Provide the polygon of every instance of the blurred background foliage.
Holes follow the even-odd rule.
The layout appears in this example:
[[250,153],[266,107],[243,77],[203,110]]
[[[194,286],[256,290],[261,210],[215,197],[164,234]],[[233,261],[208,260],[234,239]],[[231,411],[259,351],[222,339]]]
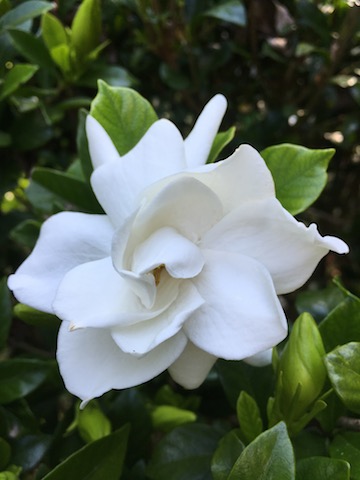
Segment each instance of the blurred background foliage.
[[[75,418],[76,435],[68,428],[74,415],[73,401],[63,390],[55,366],[48,360],[55,357],[57,320],[17,306],[17,318],[12,319],[11,301],[5,280],[28,254],[35,243],[41,222],[51,214],[64,209],[91,211],[97,206],[87,183],[88,173],[81,170],[81,161],[88,155],[84,135],[84,118],[97,89],[97,79],[101,78],[113,86],[131,86],[150,100],[160,117],[170,118],[186,136],[203,105],[216,93],[221,92],[228,98],[229,106],[222,129],[236,125],[236,137],[221,155],[225,156],[241,143],[249,143],[259,150],[275,144],[289,142],[312,148],[337,148],[330,166],[328,185],[320,199],[300,217],[307,223],[314,221],[320,224],[322,233],[337,235],[349,243],[352,252],[345,258],[329,255],[303,294],[289,297],[287,306],[291,316],[308,309],[318,321],[347,296],[341,290],[326,286],[331,278],[341,274],[345,284],[356,294],[360,291],[359,235],[360,227],[360,8],[357,0],[224,0],[102,0],[75,1],[0,0],[0,268],[3,279],[0,285],[1,320],[0,340],[4,362],[11,357],[21,363],[4,366],[12,395],[0,399],[0,404],[11,404],[11,414],[0,407],[0,435],[13,430],[11,462],[21,466],[28,478],[39,478],[87,441],[103,436],[78,427],[79,417]],[[129,420],[133,425],[129,446],[131,473],[128,478],[144,478],[143,455],[149,447],[154,423],[166,431],[199,411],[200,395],[179,396],[155,381],[150,412],[147,398],[142,389],[105,395],[102,406],[115,429]],[[209,399],[201,404],[200,415],[212,415],[220,409],[226,413],[230,408],[223,394],[211,380],[199,391]],[[0,472],[8,463],[7,446],[0,442]],[[46,451],[48,456],[43,466],[35,474],[33,469],[43,458]],[[219,371],[226,389],[230,384],[220,364]],[[158,405],[167,405],[174,409],[158,415]],[[24,380],[12,384],[12,370]],[[195,430],[193,434],[205,439],[209,432]],[[239,377],[253,374],[243,366]],[[224,431],[220,428],[215,437],[221,436]],[[109,428],[99,420],[107,433]]]

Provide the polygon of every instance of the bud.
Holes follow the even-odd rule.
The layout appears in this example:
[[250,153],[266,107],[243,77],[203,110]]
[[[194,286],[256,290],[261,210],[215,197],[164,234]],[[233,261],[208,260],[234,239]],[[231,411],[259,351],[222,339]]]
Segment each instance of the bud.
[[93,401],[89,403],[84,409],[77,412],[77,425],[79,433],[85,442],[89,443],[110,434],[111,432],[111,425],[109,420],[104,414],[98,405],[97,401]]
[[295,421],[308,411],[312,404],[319,396],[323,388],[326,377],[326,370],[324,362],[325,351],[321,337],[317,326],[311,315],[307,313],[302,313],[295,322],[288,341],[284,349],[278,365],[278,376],[275,400],[278,403],[279,409],[287,422]]

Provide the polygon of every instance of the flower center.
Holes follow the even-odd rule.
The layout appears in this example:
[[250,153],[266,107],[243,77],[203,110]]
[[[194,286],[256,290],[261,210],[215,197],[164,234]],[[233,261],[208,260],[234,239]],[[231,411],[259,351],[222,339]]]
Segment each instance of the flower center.
[[155,279],[155,283],[157,287],[160,282],[160,278],[161,274],[165,267],[165,265],[163,264],[161,264],[152,271],[152,273]]

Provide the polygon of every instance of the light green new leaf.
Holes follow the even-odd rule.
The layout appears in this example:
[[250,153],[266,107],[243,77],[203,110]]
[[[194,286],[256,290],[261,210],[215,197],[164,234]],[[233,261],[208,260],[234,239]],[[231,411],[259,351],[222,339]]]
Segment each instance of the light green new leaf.
[[44,477],[43,480],[114,480],[119,480],[122,472],[129,432],[129,426],[127,425],[112,434],[99,439],[87,445],[73,454]]
[[196,421],[196,414],[189,410],[170,405],[160,405],[155,408],[152,412],[151,416],[153,425],[155,429],[159,429],[166,432],[170,431],[176,427],[186,423],[190,423]]
[[101,33],[101,17],[100,0],[83,0],[74,17],[71,28],[72,34],[72,43],[80,58],[83,58],[98,46]]
[[338,347],[326,355],[325,362],[330,380],[336,392],[348,409],[360,414],[360,342],[351,342]]
[[240,394],[238,399],[236,408],[237,412],[237,415],[241,431],[245,438],[248,443],[252,442],[256,437],[262,433],[263,429],[263,424],[260,413],[259,408],[256,402],[253,397],[243,390]]
[[330,456],[333,458],[345,461],[349,463],[351,467],[351,480],[360,480],[360,432],[345,432],[335,436],[335,437],[329,448]]
[[360,342],[360,302],[356,299],[352,297],[349,297],[344,300],[334,309],[327,316],[319,325],[319,330],[323,339],[325,350],[329,351],[340,345],[342,345],[352,341]]
[[52,49],[60,45],[69,43],[69,36],[65,28],[58,18],[53,15],[49,13],[43,15],[41,23],[42,34],[45,44],[51,53]]
[[207,163],[213,163],[226,145],[234,138],[235,133],[236,129],[235,127],[232,127],[226,131],[223,132],[219,132],[216,136],[214,140],[207,160]]
[[25,22],[42,14],[53,8],[54,8],[54,4],[50,2],[35,0],[29,0],[20,4],[3,15],[0,19],[0,32],[6,29],[15,27],[24,23]]
[[16,64],[12,69],[8,71],[1,86],[0,91],[0,101],[12,94],[23,84],[30,80],[35,73],[38,69],[38,66],[29,64]]
[[227,480],[230,472],[240,455],[245,448],[239,437],[239,432],[236,430],[231,430],[220,440],[219,445],[213,456],[211,464],[211,472],[214,480]]
[[46,327],[53,327],[58,328],[60,321],[56,316],[48,313],[39,311],[31,307],[21,303],[17,303],[14,308],[14,315],[20,319],[25,323],[30,325]]
[[103,212],[89,184],[76,178],[68,173],[62,172],[48,168],[38,167],[33,170],[32,177],[34,181],[71,203],[79,207],[86,212],[95,213],[101,213]]
[[143,136],[151,125],[157,120],[157,116],[150,103],[139,94],[131,89],[120,87],[111,87],[104,82],[100,80],[98,84],[99,91],[92,103],[90,113],[104,128],[112,140],[121,156],[125,154],[134,147]]
[[350,480],[350,467],[349,463],[343,460],[333,459],[325,457],[309,457],[301,460],[297,462],[296,471],[296,480],[308,480],[312,479],[321,480]]
[[335,149],[312,150],[301,146],[289,144],[282,144],[267,148],[260,152],[272,174],[274,180],[277,198],[288,211],[294,215],[303,211],[311,205],[319,196],[326,184],[327,178],[326,172],[329,162],[335,153]]
[[247,22],[246,10],[244,6],[242,1],[238,0],[230,0],[215,6],[205,12],[204,15],[211,17],[240,26],[245,26]]
[[281,422],[263,433],[247,446],[236,462],[227,480],[295,480],[295,460],[292,445],[288,436],[285,423]]
[[210,478],[210,466],[211,458],[217,446],[221,434],[213,428],[207,425],[201,424],[191,424],[181,426],[173,430],[160,441],[155,450],[148,467],[147,476],[154,480],[201,480]]

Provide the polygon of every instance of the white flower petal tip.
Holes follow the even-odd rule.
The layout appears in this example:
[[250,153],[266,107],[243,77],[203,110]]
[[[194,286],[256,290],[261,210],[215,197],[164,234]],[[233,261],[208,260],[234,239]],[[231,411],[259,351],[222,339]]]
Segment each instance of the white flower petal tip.
[[185,149],[188,168],[195,168],[205,164],[207,160],[213,141],[217,133],[226,110],[227,106],[227,99],[221,94],[217,94],[207,103],[197,120],[191,132],[185,140]]
[[88,115],[86,119],[86,130],[88,141],[89,151],[92,162],[95,169],[106,163],[118,160],[120,156],[110,137],[102,126],[95,118],[90,115]]
[[330,251],[332,251],[338,254],[345,254],[349,253],[349,246],[342,240],[336,237],[330,236],[326,236],[322,238],[324,244],[325,243],[326,244]]

